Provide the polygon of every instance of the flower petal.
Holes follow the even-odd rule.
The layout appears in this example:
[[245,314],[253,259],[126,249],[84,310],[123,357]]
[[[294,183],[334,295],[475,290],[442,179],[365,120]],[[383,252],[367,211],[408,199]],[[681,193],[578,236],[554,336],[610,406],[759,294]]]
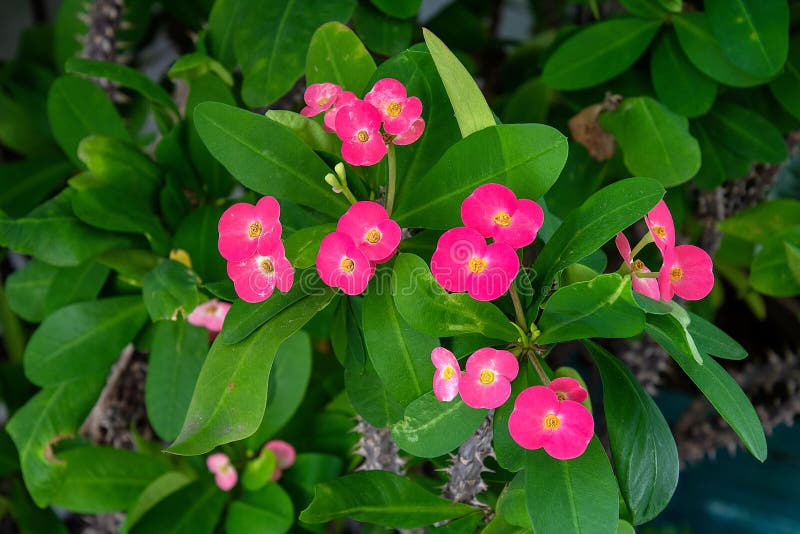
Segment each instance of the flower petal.
[[245,203],[237,203],[228,208],[219,219],[218,226],[219,237],[218,244],[218,249],[223,258],[230,261],[241,261],[252,255],[256,251],[257,239],[249,236],[249,229],[251,224],[258,221],[255,206]]
[[588,395],[587,391],[581,386],[580,382],[570,377],[560,377],[550,382],[548,387],[557,394],[558,398],[562,400],[571,400],[579,403],[584,401]]
[[658,204],[645,216],[645,221],[653,237],[655,244],[663,253],[666,249],[674,247],[675,241],[675,230],[672,216],[669,209],[664,201],[660,200]]
[[462,202],[461,211],[461,218],[465,225],[476,230],[484,237],[492,237],[496,225],[493,219],[498,212],[504,212],[510,216],[517,208],[517,199],[513,191],[503,185],[492,183],[479,186]]
[[469,371],[460,377],[459,384],[459,392],[463,401],[469,406],[475,408],[485,408],[489,409],[496,408],[504,404],[510,395],[511,391],[510,381],[501,375],[496,375],[493,382],[489,384],[482,383],[480,379],[480,372],[476,372],[470,373]]
[[493,243],[488,245],[483,256],[486,266],[482,272],[476,273],[471,273],[467,280],[467,291],[475,300],[488,301],[498,298],[508,290],[519,270],[519,260],[515,251],[509,245],[502,243]]
[[542,447],[547,438],[547,431],[543,425],[544,419],[548,413],[554,413],[558,410],[559,402],[554,392],[545,386],[533,386],[522,391],[517,397],[508,424],[510,435],[515,442],[524,448],[533,450]]
[[592,438],[594,431],[594,422],[591,413],[580,403],[568,400],[560,403],[557,415],[560,420],[560,428],[553,430],[545,430],[548,434],[544,440],[544,449],[551,456],[557,459],[566,460],[575,458],[583,454]]
[[630,253],[631,255],[631,249],[630,244],[626,236],[620,231],[615,238],[615,243],[616,247],[622,258],[624,262],[630,266],[631,260]]
[[425,123],[424,119],[420,118],[411,123],[411,124],[407,130],[398,134],[393,138],[392,143],[399,146],[408,145],[413,143],[421,137],[425,128]]
[[285,441],[281,440],[271,440],[265,444],[264,448],[271,450],[275,455],[277,462],[277,467],[282,470],[288,469],[294,464],[296,457],[296,452],[293,446]]
[[709,255],[701,248],[690,245],[675,246],[676,265],[682,269],[683,277],[678,281],[672,283],[675,293],[686,300],[700,300],[709,294],[714,284],[713,263]]

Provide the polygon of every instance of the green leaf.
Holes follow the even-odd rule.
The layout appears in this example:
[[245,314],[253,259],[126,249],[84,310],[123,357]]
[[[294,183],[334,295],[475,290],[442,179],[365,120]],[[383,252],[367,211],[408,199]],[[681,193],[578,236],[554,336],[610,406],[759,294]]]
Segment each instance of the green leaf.
[[[204,77],[209,74],[213,74],[220,81],[225,85],[231,87],[234,82],[232,75],[222,64],[202,53],[198,52],[181,55],[170,69],[167,74],[170,79],[182,79],[188,81],[192,81]],[[227,2],[216,2],[215,5],[220,5]]]
[[146,274],[143,280],[143,295],[144,303],[152,320],[175,320],[180,317],[187,317],[200,304],[207,299],[198,289],[200,281],[196,274],[183,264],[173,260],[165,260],[160,263],[152,270]]
[[294,521],[294,507],[290,498],[279,484],[270,484],[256,492],[247,492],[238,500],[233,501],[228,508],[225,524],[226,532],[240,534],[281,534],[289,531]]
[[4,210],[10,217],[19,217],[29,212],[45,199],[49,197],[51,193],[62,185],[73,170],[73,165],[65,160],[56,160],[39,156],[39,157],[0,164],[0,209]]
[[376,69],[374,60],[356,35],[345,25],[335,21],[324,24],[318,28],[312,37],[309,45],[305,68],[307,84],[329,82],[337,84],[344,90],[351,91],[359,95],[363,94],[368,82]]
[[236,32],[246,20],[247,8],[246,3],[239,0],[215,0],[208,19],[208,42],[211,53],[227,68],[233,68],[236,64],[236,58],[234,52],[234,36]]
[[134,504],[129,507],[123,524],[120,531],[121,534],[127,534],[143,515],[171,494],[183,488],[194,480],[194,476],[177,471],[170,471],[160,476],[154,480],[142,491]]
[[324,177],[330,170],[313,152],[289,130],[276,122],[245,110],[219,103],[206,102],[198,105],[195,111],[195,123],[201,137],[211,153],[243,184],[261,194],[268,194],[314,208],[323,213],[337,217],[346,211],[348,202],[340,195],[336,195],[324,181]]
[[644,18],[661,19],[667,14],[667,10],[655,0],[620,0],[620,4],[630,13],[638,17]]
[[625,165],[634,175],[649,176],[657,179],[667,188],[687,181],[693,177],[700,168],[701,156],[699,145],[689,132],[689,124],[686,118],[672,112],[657,101],[649,97],[635,97],[624,99],[617,110],[604,113],[600,119],[600,124],[613,135],[623,150]]
[[677,486],[679,471],[677,447],[666,420],[651,397],[646,393],[630,371],[614,356],[600,346],[590,341],[584,341],[600,372],[603,385],[603,400],[612,454],[621,491],[636,526],[656,517],[668,504]]
[[717,86],[716,82],[698,70],[688,59],[680,47],[676,35],[672,32],[666,32],[655,44],[652,52],[651,63],[651,75],[656,94],[659,100],[675,112],[686,117],[693,117],[706,114],[713,104],[717,93]]
[[371,0],[372,4],[388,15],[399,18],[409,18],[416,15],[422,3],[422,0]]
[[403,477],[384,471],[368,471],[345,476],[328,482],[315,485],[314,501],[300,514],[300,520],[309,523],[323,523],[338,518],[350,518],[360,521],[398,528],[412,529],[430,525],[435,522],[463,516],[473,511],[473,507],[443,499],[434,495],[415,483]]
[[527,513],[525,494],[525,472],[517,474],[505,488],[498,498],[496,510],[509,524],[520,527],[531,529],[532,527],[530,520]]
[[737,342],[726,333],[708,321],[695,314],[688,312],[688,316],[692,320],[686,328],[688,332],[692,337],[698,349],[710,355],[732,360],[740,360],[746,358],[748,354],[746,350]]
[[585,257],[599,248],[617,234],[643,217],[664,195],[664,189],[658,182],[649,178],[629,178],[617,182],[603,188],[592,195],[579,207],[571,212],[541,251],[533,267],[538,274],[534,284],[539,289],[549,286],[554,278],[561,270]]
[[262,449],[258,455],[247,463],[242,478],[242,484],[247,491],[256,491],[264,487],[270,480],[276,468],[276,456],[270,449]]
[[47,101],[47,111],[53,135],[65,154],[77,164],[80,164],[77,154],[78,145],[83,138],[93,134],[104,135],[123,140],[131,140],[123,122],[106,93],[91,81],[74,76],[62,76],[54,81],[50,89]]
[[709,118],[709,123],[720,142],[737,154],[752,160],[774,163],[782,163],[788,156],[786,145],[780,132],[773,123],[754,111],[734,104],[720,102],[714,107]]
[[226,261],[219,253],[217,244],[218,240],[218,222],[224,210],[222,206],[203,206],[191,211],[183,220],[176,230],[171,247],[185,250],[190,255],[192,268],[204,281],[210,281],[227,280]]
[[321,124],[310,118],[288,110],[273,110],[268,110],[265,116],[289,129],[308,146],[314,151],[323,152],[336,156],[340,153],[341,147],[341,143],[337,136],[325,131]]
[[764,78],[754,77],[738,67],[736,62],[729,62],[722,49],[718,40],[712,33],[705,12],[686,12],[672,18],[672,19],[681,47],[691,62],[701,71],[710,77],[724,84],[736,87],[747,87],[759,85],[765,82]]
[[454,144],[429,171],[425,176],[403,192],[402,197],[398,195],[398,203],[394,217],[401,226],[447,229],[461,224],[460,207],[464,199],[478,186],[490,182],[503,184],[510,188],[521,198],[538,199],[554,184],[566,162],[568,145],[565,137],[555,129],[542,124],[514,124],[487,127]]
[[352,22],[356,32],[368,49],[379,54],[390,56],[400,53],[408,47],[412,40],[415,25],[412,20],[402,20],[387,16],[366,3],[359,3],[353,15]]
[[756,255],[751,266],[750,283],[754,289],[766,295],[778,297],[787,297],[800,294],[800,282],[794,274],[792,267],[796,261],[796,249],[800,244],[800,225],[777,234],[767,241],[761,251]]
[[783,107],[796,118],[800,119],[800,38],[796,37],[791,41],[788,57],[783,72],[770,82],[769,87],[774,97]]
[[516,472],[524,468],[526,451],[511,437],[508,427],[508,422],[514,407],[514,403],[518,394],[529,386],[542,385],[541,381],[530,364],[520,365],[520,371],[518,376],[511,384],[512,388],[510,397],[504,404],[496,409],[493,421],[493,445],[499,465],[509,471]]
[[480,333],[491,339],[500,339],[506,341],[514,341],[520,336],[507,317],[493,304],[476,300],[463,293],[450,294],[435,281],[428,267],[422,259],[412,254],[400,254],[394,264],[393,289],[394,302],[400,314],[413,328],[436,337],[444,337],[472,333]]
[[723,184],[726,180],[743,176],[747,173],[750,167],[750,160],[734,153],[721,143],[716,136],[712,137],[707,116],[702,120],[691,122],[690,130],[699,142],[702,156],[702,162],[701,167],[694,179],[695,183],[705,190],[710,190]]
[[473,78],[456,57],[442,41],[427,29],[423,28],[423,36],[430,52],[448,95],[461,131],[461,135],[465,138],[473,133],[496,124],[494,116],[483,95]]
[[69,305],[48,316],[32,336],[25,350],[24,362],[26,376],[37,385],[46,386],[55,385],[88,375],[107,371],[126,344],[130,342],[147,319],[140,296],[125,296],[108,298]]
[[173,440],[178,435],[187,412],[197,378],[208,350],[208,331],[204,328],[193,326],[182,320],[176,321],[160,321],[155,324],[151,351],[149,357],[145,388],[145,403],[149,421],[156,432],[163,440]]
[[593,24],[578,32],[561,45],[550,57],[544,67],[542,77],[545,83],[556,89],[565,90],[581,89],[602,83],[620,74],[630,67],[645,51],[655,36],[660,26],[660,21],[621,17]]
[[68,534],[68,531],[61,519],[49,508],[43,509],[36,506],[20,480],[13,478],[10,482],[10,489],[7,494],[8,501],[7,506],[19,532],[24,533],[33,533],[46,532],[50,534]]
[[165,473],[166,467],[160,460],[127,450],[108,447],[78,447],[59,454],[57,461],[65,462],[65,469],[62,482],[52,501],[55,505],[75,512],[92,514],[112,512],[125,510],[134,503],[140,493],[154,480]]
[[169,495],[149,509],[129,531],[133,534],[144,534],[156,532],[166,534],[213,534],[217,523],[221,516],[229,494],[218,489],[209,479],[194,482]]
[[762,202],[720,222],[719,227],[724,234],[736,237],[751,243],[758,243],[765,244],[776,236],[796,226],[800,226],[800,201],[793,199],[778,199]]
[[[355,412],[371,425],[380,428],[386,427],[398,421],[403,417],[404,407],[391,397],[376,372],[370,360],[359,366],[350,356],[346,362],[344,377],[345,387],[348,397]],[[362,343],[360,336],[356,343]]]
[[34,259],[17,271],[11,273],[5,281],[6,297],[9,305],[13,312],[26,321],[34,323],[42,320],[45,315],[45,299],[60,269]]
[[336,226],[331,223],[304,228],[297,231],[287,237],[284,243],[286,256],[293,265],[295,269],[305,269],[316,265],[316,258],[322,239],[330,233],[335,231]]
[[667,315],[649,315],[647,319],[646,331],[664,348],[708,399],[714,407],[739,436],[747,449],[759,460],[763,462],[767,455],[767,447],[763,429],[755,410],[745,394],[731,376],[712,357],[704,358],[702,364],[698,363],[692,355],[691,348],[687,342],[683,328],[674,317]]
[[558,460],[547,455],[543,449],[527,451],[525,487],[528,513],[535,532],[581,533],[585,532],[610,533],[615,531],[618,521],[618,490],[608,457],[596,436],[591,441],[583,455],[571,460]]
[[561,288],[552,295],[545,304],[538,326],[542,333],[536,343],[547,344],[592,337],[615,338],[626,338],[634,336],[642,332],[645,324],[644,313],[634,301],[629,278],[614,273],[598,276],[591,281],[575,283]]
[[789,12],[788,3],[780,0],[709,0],[704,4],[709,24],[728,60],[735,63],[739,68],[756,77],[771,77],[780,71],[786,59],[788,48]]
[[315,295],[310,295],[275,314],[251,335],[242,341],[228,345],[221,335],[215,340],[199,375],[186,418],[179,435],[167,451],[174,454],[187,455],[201,454],[209,451],[218,445],[248,437],[257,430],[265,411],[269,376],[276,353],[282,342],[299,329],[330,302],[334,295],[333,290],[327,289]]
[[78,156],[95,177],[99,178],[104,185],[114,185],[131,193],[138,193],[142,196],[152,199],[162,185],[161,168],[142,152],[141,148],[131,143],[110,137],[98,135],[91,135],[81,141],[78,148]]
[[15,152],[35,157],[39,154],[52,152],[53,148],[52,140],[44,127],[37,126],[34,116],[34,110],[23,101],[13,99],[0,92],[0,143]]
[[391,426],[392,437],[400,448],[418,457],[433,458],[444,454],[458,447],[471,436],[484,420],[488,412],[484,409],[477,409],[467,406],[459,397],[449,402],[439,401],[431,390],[407,405],[403,419]]

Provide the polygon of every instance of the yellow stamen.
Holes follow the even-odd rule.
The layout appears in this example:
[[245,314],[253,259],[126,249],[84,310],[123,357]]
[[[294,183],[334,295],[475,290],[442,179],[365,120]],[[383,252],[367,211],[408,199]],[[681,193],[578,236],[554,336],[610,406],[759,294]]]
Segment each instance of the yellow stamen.
[[395,117],[399,116],[402,111],[402,107],[400,103],[396,102],[393,102],[388,105],[386,110],[390,117]]
[[356,136],[358,141],[363,143],[368,141],[370,137],[369,136],[368,132],[365,130],[359,130]]
[[643,271],[645,267],[644,263],[640,260],[636,259],[632,264],[632,268],[635,272],[639,272]]
[[263,229],[261,223],[256,221],[250,223],[248,230],[248,234],[250,238],[254,238],[259,237],[262,233]]
[[567,400],[568,398],[567,394],[561,391],[557,391],[556,394],[557,398],[561,401]]
[[260,265],[261,269],[264,273],[269,274],[273,272],[274,270],[274,266],[272,262],[268,259],[263,259]]
[[667,234],[665,228],[662,226],[654,226],[653,228],[653,232],[657,237],[661,239],[665,239]]
[[330,98],[326,96],[327,97],[323,97],[317,100],[318,105],[320,106],[324,106],[329,102]]
[[560,418],[553,414],[547,414],[543,421],[543,425],[545,429],[551,430],[555,430],[559,428],[561,423]]
[[471,272],[476,273],[480,273],[484,271],[487,265],[486,261],[481,258],[477,257],[473,257],[469,262],[468,267]]
[[493,371],[486,369],[481,371],[479,380],[483,384],[487,385],[493,383],[495,378]]
[[209,314],[214,314],[217,312],[218,308],[217,306],[211,305],[206,308],[206,313]]
[[349,258],[345,257],[346,258],[342,259],[340,265],[342,269],[343,270],[347,272],[351,272],[354,270],[355,264],[353,260]]
[[511,222],[511,217],[508,213],[503,211],[499,211],[494,215],[493,219],[494,223],[504,227],[510,226]]
[[442,376],[445,380],[449,380],[453,377],[455,373],[454,369],[450,366],[447,366],[442,372]]
[[369,243],[374,244],[379,242],[382,236],[380,232],[376,229],[373,228],[368,231],[366,235],[366,239]]
[[670,272],[670,278],[672,282],[676,282],[681,280],[683,276],[683,271],[681,268],[677,267],[673,267]]

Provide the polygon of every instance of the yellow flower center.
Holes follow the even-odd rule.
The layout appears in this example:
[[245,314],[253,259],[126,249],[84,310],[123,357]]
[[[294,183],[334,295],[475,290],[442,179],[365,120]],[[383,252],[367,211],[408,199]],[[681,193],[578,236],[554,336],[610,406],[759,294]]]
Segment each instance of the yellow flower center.
[[395,117],[399,116],[402,111],[402,107],[400,103],[396,102],[393,102],[388,105],[386,110],[390,117]]
[[561,401],[567,400],[568,398],[567,394],[561,391],[557,391],[556,394],[557,398]]
[[681,268],[677,267],[673,267],[670,272],[670,278],[672,282],[676,282],[681,280],[683,276],[683,271]]
[[209,314],[214,314],[217,312],[218,308],[217,306],[211,305],[206,308],[206,313]]
[[349,258],[345,257],[346,258],[342,259],[340,265],[342,269],[343,270],[347,272],[351,272],[354,270],[355,264],[353,260]]
[[326,96],[317,100],[318,105],[321,106],[325,106],[330,100],[330,98]]
[[369,136],[368,132],[365,130],[359,130],[356,136],[358,141],[363,143],[368,141],[370,137]]
[[382,236],[380,232],[376,229],[373,228],[368,231],[366,235],[366,239],[369,243],[374,244],[380,241],[380,240]]
[[661,239],[667,238],[666,237],[666,231],[664,227],[662,226],[654,226],[652,231],[655,235]]
[[493,220],[495,224],[505,227],[510,226],[511,222],[511,217],[508,213],[503,211],[499,211],[494,215]]
[[547,414],[543,421],[543,425],[545,429],[551,430],[555,430],[559,428],[561,423],[559,417],[554,414]]
[[483,384],[487,385],[493,383],[495,378],[494,372],[487,369],[481,371],[479,380]]
[[254,238],[259,237],[262,233],[263,229],[261,223],[256,221],[250,223],[248,230],[248,234],[250,238]]
[[224,474],[228,472],[231,468],[232,467],[230,463],[225,463],[219,466],[219,471],[217,471],[221,474]]
[[471,272],[476,273],[480,273],[484,271],[487,265],[486,261],[481,258],[477,257],[473,257],[469,262],[468,267]]
[[274,270],[274,266],[272,262],[268,259],[263,259],[260,264],[260,267],[263,273],[269,274],[273,272]]
[[445,367],[442,373],[442,376],[445,380],[449,380],[453,377],[455,373],[454,369],[450,366],[446,366],[448,367]]
[[632,264],[632,269],[636,272],[642,272],[645,267],[644,263],[640,260],[636,259]]

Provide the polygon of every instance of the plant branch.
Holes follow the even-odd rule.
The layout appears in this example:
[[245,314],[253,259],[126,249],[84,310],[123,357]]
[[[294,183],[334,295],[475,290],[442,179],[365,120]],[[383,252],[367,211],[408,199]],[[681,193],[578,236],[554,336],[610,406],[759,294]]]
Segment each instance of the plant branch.
[[387,212],[391,216],[393,207],[396,187],[396,162],[395,145],[391,141],[388,145],[388,176],[386,208]]

